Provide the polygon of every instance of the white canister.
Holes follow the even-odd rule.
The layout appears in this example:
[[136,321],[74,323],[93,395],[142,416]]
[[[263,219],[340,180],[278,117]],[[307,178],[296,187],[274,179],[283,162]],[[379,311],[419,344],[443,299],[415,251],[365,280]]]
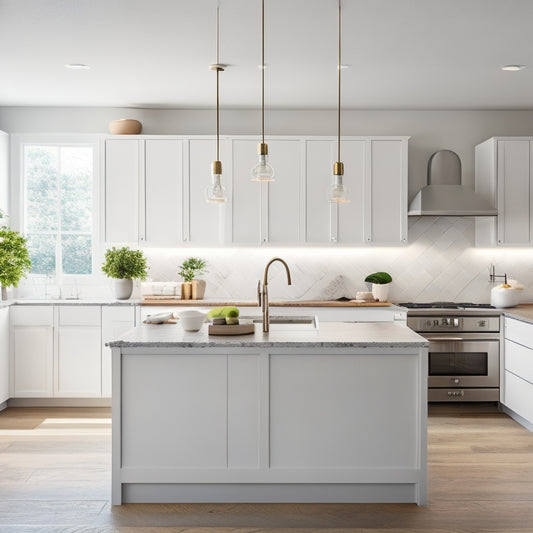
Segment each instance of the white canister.
[[513,307],[519,304],[520,302],[522,290],[510,287],[497,286],[491,290],[490,303],[493,306],[497,308],[502,308]]

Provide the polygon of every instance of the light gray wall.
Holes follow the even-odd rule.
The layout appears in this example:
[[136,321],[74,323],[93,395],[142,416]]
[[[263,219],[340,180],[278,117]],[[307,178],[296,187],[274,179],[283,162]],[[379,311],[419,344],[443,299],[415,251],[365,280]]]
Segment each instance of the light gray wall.
[[[427,161],[432,153],[440,149],[450,149],[457,152],[463,163],[463,183],[473,188],[474,183],[474,146],[489,137],[496,136],[533,135],[533,111],[507,111],[459,110],[455,111],[385,110],[347,110],[342,112],[342,134],[347,135],[410,135],[409,154],[409,200],[426,182]],[[118,118],[136,118],[142,122],[144,134],[213,134],[215,130],[215,110],[174,109],[80,108],[0,107],[0,129],[12,133],[106,133],[108,122]],[[307,135],[336,135],[336,110],[270,110],[266,109],[265,120],[266,134]],[[260,110],[243,109],[239,110],[221,110],[221,134],[258,134],[260,129]]]

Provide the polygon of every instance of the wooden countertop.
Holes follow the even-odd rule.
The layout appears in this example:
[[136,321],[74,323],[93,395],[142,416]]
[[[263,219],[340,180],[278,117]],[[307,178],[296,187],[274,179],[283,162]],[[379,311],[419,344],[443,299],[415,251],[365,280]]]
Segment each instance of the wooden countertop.
[[[142,300],[141,306],[191,306],[200,307],[198,306],[211,307],[233,306],[240,307],[258,307],[257,301],[230,301],[198,300],[186,300],[167,298],[146,298]],[[389,302],[359,302],[352,300],[348,301],[310,300],[305,300],[301,301],[270,301],[270,307],[391,307],[393,304]]]

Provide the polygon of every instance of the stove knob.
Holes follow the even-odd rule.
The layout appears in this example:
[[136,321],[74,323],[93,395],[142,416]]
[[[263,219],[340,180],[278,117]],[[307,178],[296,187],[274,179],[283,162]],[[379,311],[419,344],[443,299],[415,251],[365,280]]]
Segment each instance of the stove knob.
[[454,318],[453,321],[453,326],[455,327],[459,327],[460,323],[460,322],[458,318]]
[[442,325],[445,326],[449,326],[450,324],[450,319],[448,318],[443,318],[442,321]]
[[453,382],[456,384],[459,384],[460,383],[460,379],[456,378],[454,380],[453,378]]

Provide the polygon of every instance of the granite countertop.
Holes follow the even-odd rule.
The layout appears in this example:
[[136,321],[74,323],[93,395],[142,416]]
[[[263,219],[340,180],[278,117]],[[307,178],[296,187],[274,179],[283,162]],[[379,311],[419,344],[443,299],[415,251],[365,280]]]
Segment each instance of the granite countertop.
[[277,328],[271,324],[271,332],[263,333],[261,324],[256,324],[255,334],[232,336],[208,336],[208,324],[204,324],[199,332],[185,332],[178,324],[143,324],[122,335],[120,339],[108,343],[112,347],[188,348],[212,348],[216,347],[229,348],[239,347],[258,348],[356,348],[419,347],[428,346],[428,341],[405,326],[391,322],[369,323],[353,323],[323,322],[318,330],[292,330],[288,328]]

